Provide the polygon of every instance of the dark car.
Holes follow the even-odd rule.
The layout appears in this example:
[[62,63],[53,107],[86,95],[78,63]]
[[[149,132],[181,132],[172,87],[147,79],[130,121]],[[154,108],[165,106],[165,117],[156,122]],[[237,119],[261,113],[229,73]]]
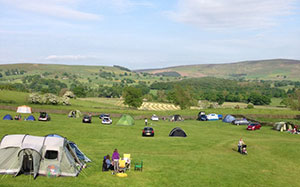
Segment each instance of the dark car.
[[40,117],[39,115],[38,121],[50,121],[51,118],[50,117],[46,112],[40,112]]
[[92,121],[92,117],[87,115],[85,115],[82,120],[83,123],[91,123]]
[[261,128],[261,124],[257,123],[250,123],[252,124],[248,125],[247,130],[259,130]]
[[154,129],[151,127],[146,127],[143,129],[142,136],[152,136],[153,138],[154,134]]
[[231,122],[233,123],[231,124],[236,125],[248,125],[251,123],[246,119],[237,119]]
[[99,118],[102,119],[105,117],[106,117],[110,118],[110,114],[100,114]]

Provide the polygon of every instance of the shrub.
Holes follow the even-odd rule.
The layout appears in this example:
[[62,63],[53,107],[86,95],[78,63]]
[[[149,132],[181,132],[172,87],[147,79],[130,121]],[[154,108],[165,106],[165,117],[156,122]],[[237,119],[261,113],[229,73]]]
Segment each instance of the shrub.
[[247,109],[253,109],[254,107],[254,105],[250,103],[249,103],[246,108]]

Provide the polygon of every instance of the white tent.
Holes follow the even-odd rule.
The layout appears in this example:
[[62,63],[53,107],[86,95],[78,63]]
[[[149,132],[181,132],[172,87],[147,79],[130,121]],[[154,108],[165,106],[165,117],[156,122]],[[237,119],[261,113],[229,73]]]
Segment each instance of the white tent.
[[24,105],[23,106],[19,106],[17,109],[17,113],[32,113],[32,111],[31,107]]

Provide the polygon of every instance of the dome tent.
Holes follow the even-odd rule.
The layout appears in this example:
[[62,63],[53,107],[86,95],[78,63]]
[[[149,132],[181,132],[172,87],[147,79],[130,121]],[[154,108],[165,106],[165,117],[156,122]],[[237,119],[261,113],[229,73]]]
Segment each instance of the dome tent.
[[177,127],[172,130],[171,131],[169,135],[169,136],[176,137],[187,137],[186,133],[181,129],[181,128]]
[[130,125],[134,125],[134,120],[130,115],[124,114],[122,116],[116,124],[117,125],[124,125],[129,126]]
[[32,115],[31,115],[27,117],[26,120],[27,121],[35,121],[36,120],[34,116]]
[[4,116],[3,119],[4,120],[13,120],[12,116],[9,114],[8,114]]
[[231,122],[235,120],[235,117],[231,115],[226,115],[222,121],[226,123],[233,123]]

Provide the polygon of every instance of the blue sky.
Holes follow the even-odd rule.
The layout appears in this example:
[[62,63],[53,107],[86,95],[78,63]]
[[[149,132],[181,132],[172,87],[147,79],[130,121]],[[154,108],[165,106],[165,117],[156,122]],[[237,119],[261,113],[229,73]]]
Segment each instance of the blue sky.
[[300,0],[162,0],[54,0],[0,0],[0,64],[19,63],[77,64],[90,65],[121,65],[133,69],[166,67],[180,65],[212,63],[225,63],[249,60],[279,58],[300,59]]

